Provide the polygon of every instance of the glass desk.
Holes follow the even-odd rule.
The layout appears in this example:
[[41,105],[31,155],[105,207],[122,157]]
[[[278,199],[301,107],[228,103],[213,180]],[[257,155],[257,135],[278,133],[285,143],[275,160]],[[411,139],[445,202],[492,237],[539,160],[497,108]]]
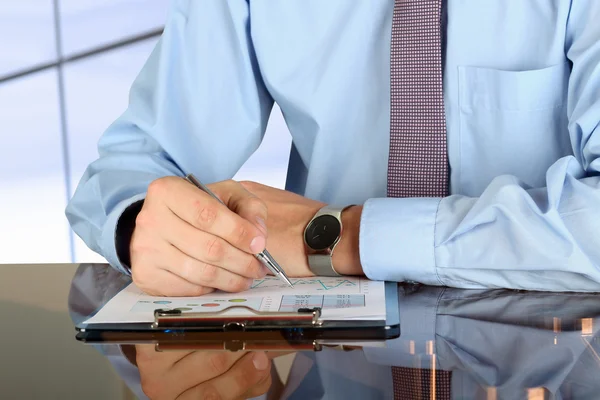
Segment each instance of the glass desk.
[[[394,399],[394,374],[398,398],[413,399],[600,399],[600,298],[597,294],[532,292],[495,290],[466,290],[400,284],[401,335],[398,339],[382,342],[324,347],[319,351],[268,352],[273,364],[266,376],[244,393],[235,393],[235,388],[249,383],[254,375],[251,362],[242,363],[242,357],[252,357],[251,353],[198,350],[184,347],[158,350],[154,344],[84,344],[75,339],[74,322],[89,315],[129,281],[105,264],[50,264],[46,265],[0,265],[0,314],[2,329],[0,345],[0,399],[122,399],[145,398],[207,398],[206,382],[213,382],[210,390],[222,390],[237,398],[257,396],[268,389],[261,399]],[[237,358],[242,369],[235,375],[227,373]]]

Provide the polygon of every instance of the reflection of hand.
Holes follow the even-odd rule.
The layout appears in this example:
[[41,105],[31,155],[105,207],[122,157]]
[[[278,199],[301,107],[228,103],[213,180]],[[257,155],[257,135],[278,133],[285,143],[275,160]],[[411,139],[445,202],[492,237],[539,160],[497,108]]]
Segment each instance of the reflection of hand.
[[137,363],[140,373],[142,389],[147,396],[152,399],[244,399],[258,396],[266,393],[271,385],[271,362],[264,352],[250,352],[246,353],[218,351],[180,351],[156,352],[154,345],[136,345]]

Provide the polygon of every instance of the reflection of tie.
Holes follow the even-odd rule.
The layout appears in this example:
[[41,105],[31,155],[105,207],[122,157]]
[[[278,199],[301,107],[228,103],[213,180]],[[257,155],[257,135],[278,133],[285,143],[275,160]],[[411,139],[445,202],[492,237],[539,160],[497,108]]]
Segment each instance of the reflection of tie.
[[[446,137],[446,127],[443,98],[442,75],[442,43],[441,20],[442,0],[395,0],[392,29],[391,50],[391,108],[390,147],[388,167],[388,186],[387,193],[389,197],[442,197],[448,195],[448,167]],[[438,370],[433,375],[430,369],[392,367],[394,400],[451,400],[451,372]]]
[[392,372],[394,391],[394,400],[451,400],[451,372],[448,371],[436,370],[435,379],[432,379],[431,369],[423,369],[399,367],[392,367]]
[[442,78],[442,34],[441,30],[442,0],[395,0],[392,29],[390,70],[391,82],[391,106],[390,145],[388,167],[388,197],[442,197],[448,194],[448,165],[446,141],[446,125],[444,109]]

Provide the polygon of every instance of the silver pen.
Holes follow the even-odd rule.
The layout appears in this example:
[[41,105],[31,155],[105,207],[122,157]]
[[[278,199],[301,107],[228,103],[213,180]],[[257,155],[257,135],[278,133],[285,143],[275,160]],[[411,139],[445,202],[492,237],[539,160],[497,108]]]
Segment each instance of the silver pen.
[[[278,278],[286,283],[291,287],[293,287],[293,285],[283,270],[266,249],[254,256],[273,273]],[[202,183],[192,174],[188,174],[185,179],[221,203],[221,204],[225,205],[209,188]]]

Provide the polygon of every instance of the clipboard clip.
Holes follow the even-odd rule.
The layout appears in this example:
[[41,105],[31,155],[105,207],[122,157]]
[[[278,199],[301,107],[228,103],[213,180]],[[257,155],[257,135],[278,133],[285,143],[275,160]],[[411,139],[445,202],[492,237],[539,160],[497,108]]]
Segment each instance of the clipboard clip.
[[[270,312],[258,311],[246,306],[232,306],[217,312],[186,312],[176,309],[158,309],[154,311],[154,322],[151,327],[155,329],[172,328],[209,329],[221,328],[225,331],[243,331],[254,328],[261,329],[302,328],[311,328],[322,325],[320,307],[310,308],[300,308],[295,312]],[[244,316],[234,312],[244,310]]]

